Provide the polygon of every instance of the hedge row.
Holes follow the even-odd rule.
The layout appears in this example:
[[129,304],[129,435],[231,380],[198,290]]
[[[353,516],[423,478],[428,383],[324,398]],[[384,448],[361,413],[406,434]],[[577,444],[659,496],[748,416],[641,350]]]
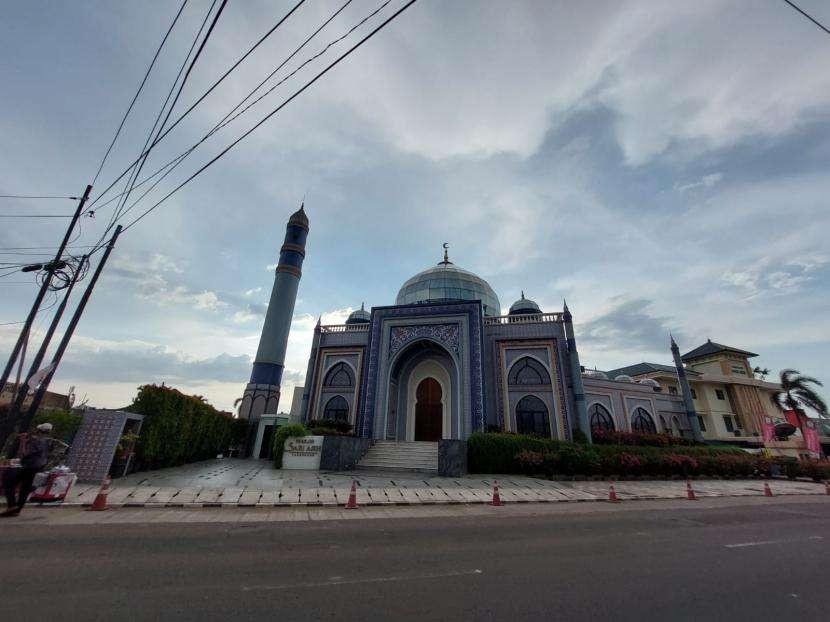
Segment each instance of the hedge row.
[[608,431],[601,429],[592,430],[592,439],[594,443],[599,444],[666,447],[673,446],[699,446],[703,444],[694,440],[663,433],[648,434],[620,431]]
[[468,439],[468,467],[471,473],[522,473],[538,475],[617,475],[624,476],[647,475],[657,476],[703,474],[731,476],[750,475],[756,470],[755,457],[735,447],[723,446],[670,446],[666,447],[599,445],[583,445],[570,442],[504,433],[475,433]]
[[199,396],[186,395],[175,389],[166,386],[146,385],[140,387],[132,405],[124,409],[144,416],[139,439],[136,445],[136,464],[138,469],[153,469],[179,465],[211,458],[244,441],[247,430],[247,421],[236,419],[216,409]]

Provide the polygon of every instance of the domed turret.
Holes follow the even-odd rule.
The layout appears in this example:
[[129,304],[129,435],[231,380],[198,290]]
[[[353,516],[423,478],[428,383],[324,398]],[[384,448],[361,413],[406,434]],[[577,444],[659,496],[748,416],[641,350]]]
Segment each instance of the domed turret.
[[366,311],[364,307],[364,303],[361,303],[361,308],[352,312],[348,317],[345,323],[348,325],[359,324],[363,324],[370,323],[371,319],[370,313]]
[[541,311],[538,305],[535,301],[525,298],[523,290],[521,293],[521,298],[511,305],[509,312],[510,315],[540,314]]
[[624,382],[635,383],[634,379],[630,376],[625,374],[620,374],[620,375],[615,376],[614,381],[620,382]]
[[435,267],[422,271],[405,282],[397,295],[396,305],[404,305],[431,302],[478,300],[482,302],[485,316],[498,316],[501,312],[500,303],[494,291],[487,282],[471,272],[458,267],[449,261],[445,247],[444,260]]
[[304,201],[301,205],[300,209],[295,212],[290,216],[289,220],[289,224],[295,224],[303,227],[308,229],[309,225],[309,221],[307,216],[304,210]]

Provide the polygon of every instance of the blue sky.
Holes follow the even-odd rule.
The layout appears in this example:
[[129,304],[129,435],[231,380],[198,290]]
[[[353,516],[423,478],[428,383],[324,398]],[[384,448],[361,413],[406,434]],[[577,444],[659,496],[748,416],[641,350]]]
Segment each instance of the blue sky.
[[[289,346],[282,406],[287,410],[293,385],[302,382],[316,316],[336,324],[354,307],[392,304],[399,287],[411,275],[441,260],[441,243],[449,241],[451,260],[489,280],[506,310],[523,289],[546,310],[559,310],[565,297],[576,319],[583,364],[607,369],[645,360],[668,363],[668,332],[672,330],[685,352],[709,338],[761,354],[753,361],[774,371],[791,366],[829,382],[830,182],[830,75],[821,70],[830,58],[830,38],[781,2],[457,2],[421,0],[391,25],[121,239],[53,385],[58,390],[73,385],[95,405],[114,407],[128,404],[139,384],[162,381],[205,396],[218,407],[230,408],[248,379],[287,217],[305,196],[312,229]],[[14,3],[6,8],[1,26],[0,193],[78,194],[90,180],[178,4],[153,2]],[[340,4],[310,0],[158,147],[145,170],[153,170],[194,142]],[[176,110],[183,110],[294,3],[230,0]],[[92,195],[101,191],[134,159],[208,3],[190,0]],[[204,144],[150,196],[162,196],[260,118],[300,83],[292,80]],[[58,240],[63,220],[3,220],[0,247],[50,245]],[[30,280],[20,274],[0,279],[0,323],[22,320],[35,292]],[[297,58],[313,54],[382,2],[355,0]],[[72,202],[2,202],[0,213],[71,213]],[[112,206],[84,222],[78,245],[98,240]],[[830,23],[830,8],[816,0],[803,0],[802,7]],[[297,76],[310,76],[346,44],[340,44]],[[19,326],[0,326],[0,342],[6,352]],[[393,0],[368,27],[403,3]]]

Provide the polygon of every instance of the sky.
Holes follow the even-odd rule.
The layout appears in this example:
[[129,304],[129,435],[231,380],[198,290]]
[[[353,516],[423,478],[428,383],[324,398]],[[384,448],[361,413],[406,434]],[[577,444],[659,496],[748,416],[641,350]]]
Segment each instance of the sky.
[[[287,219],[304,198],[311,229],[286,360],[281,408],[288,411],[293,387],[303,382],[315,322],[341,323],[354,308],[392,304],[403,281],[440,261],[444,241],[454,262],[492,284],[505,312],[523,291],[546,311],[560,311],[564,298],[573,312],[582,364],[604,370],[642,361],[670,363],[669,331],[686,352],[708,339],[760,354],[751,362],[773,371],[792,367],[830,384],[830,208],[830,72],[830,37],[781,1],[602,2],[420,0],[204,172],[122,235],[51,386],[101,407],[127,406],[141,384],[164,382],[230,411],[248,381]],[[79,195],[91,180],[179,3],[170,1],[61,3],[34,0],[6,5],[0,28],[0,137],[0,194]],[[284,77],[383,4],[381,11],[204,143],[123,218],[125,225],[215,156],[404,2],[354,0],[267,84]],[[194,144],[344,2],[308,0],[154,149],[141,178]],[[135,160],[210,3],[189,0],[92,191],[95,199]],[[295,3],[282,1],[230,0],[189,79],[171,118],[183,112]],[[55,246],[67,225],[66,219],[0,219],[0,263],[44,260],[18,247]],[[37,291],[31,274],[0,276],[0,352],[4,360]],[[0,199],[0,214],[72,214],[73,201]],[[116,204],[111,203],[84,220],[72,253],[99,241]],[[802,8],[830,24],[830,6],[818,0],[801,0]],[[49,323],[47,311],[37,319],[34,343]],[[119,183],[100,203],[122,190]]]

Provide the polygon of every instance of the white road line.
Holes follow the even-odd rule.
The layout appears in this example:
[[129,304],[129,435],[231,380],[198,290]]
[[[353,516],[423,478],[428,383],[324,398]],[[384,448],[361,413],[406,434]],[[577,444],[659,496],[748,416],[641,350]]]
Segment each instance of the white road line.
[[332,577],[326,581],[275,585],[243,586],[242,591],[279,590],[314,587],[360,584],[363,583],[379,583],[425,579],[431,579],[484,574],[480,569],[462,571],[415,575],[381,577],[357,579],[344,579],[340,577]]
[[742,543],[728,544],[724,545],[725,548],[740,548],[783,543],[790,543],[808,540],[821,540],[824,538],[820,536],[810,536],[806,538],[791,539],[789,540],[784,539],[763,541],[746,542]]

